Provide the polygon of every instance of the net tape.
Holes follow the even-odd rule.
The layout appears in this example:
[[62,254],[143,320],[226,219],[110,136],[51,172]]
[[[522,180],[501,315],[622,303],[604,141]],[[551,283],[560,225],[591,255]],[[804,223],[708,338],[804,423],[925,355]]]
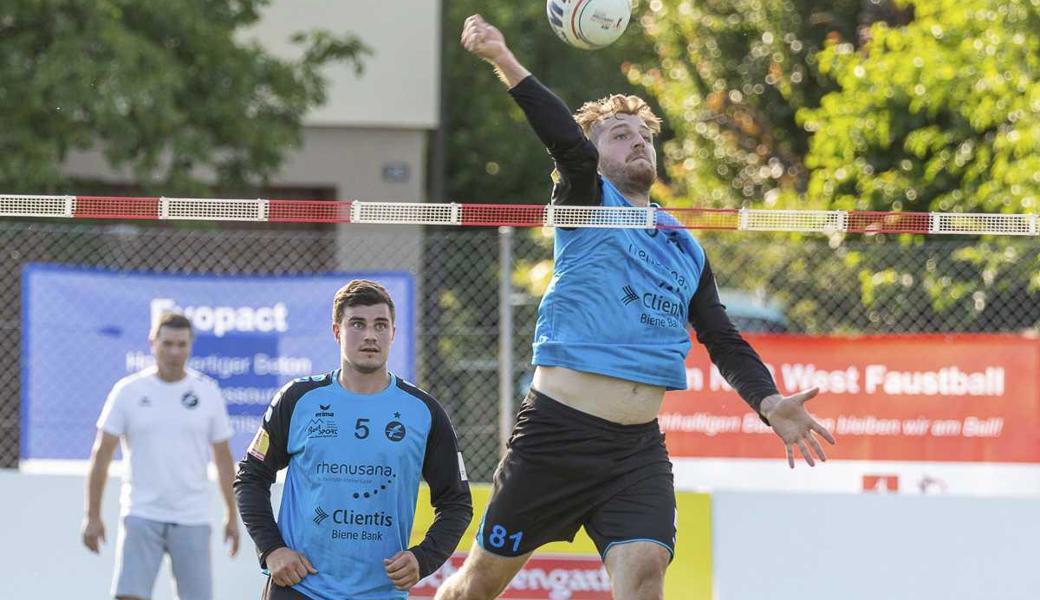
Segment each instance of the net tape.
[[1040,236],[1040,217],[1034,214],[928,213],[869,211],[780,210],[635,207],[601,207],[546,205],[448,204],[267,199],[230,199],[147,197],[8,195],[0,194],[0,217],[37,218],[180,220],[389,224],[410,225],[549,227],[583,228],[690,229],[778,232],[892,234],[939,234]]

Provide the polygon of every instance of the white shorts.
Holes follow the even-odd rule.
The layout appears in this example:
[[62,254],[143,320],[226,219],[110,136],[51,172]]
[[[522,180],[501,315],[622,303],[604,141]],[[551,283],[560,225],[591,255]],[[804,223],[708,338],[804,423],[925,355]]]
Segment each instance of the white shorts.
[[176,597],[180,600],[212,600],[212,578],[210,554],[210,541],[211,527],[207,525],[181,525],[150,520],[127,515],[121,522],[116,549],[116,566],[113,581],[112,594],[116,598],[125,596],[150,599],[164,553],[170,554]]

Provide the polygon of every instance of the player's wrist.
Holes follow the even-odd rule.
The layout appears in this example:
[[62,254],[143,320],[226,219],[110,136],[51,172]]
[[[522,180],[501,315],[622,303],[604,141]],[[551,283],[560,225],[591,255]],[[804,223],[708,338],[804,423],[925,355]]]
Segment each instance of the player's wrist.
[[426,557],[425,555],[419,546],[414,546],[405,550],[413,556],[419,569],[420,579],[429,575],[432,569],[426,569]]
[[510,88],[514,87],[530,74],[519,62],[512,53],[507,49],[501,54],[489,61],[494,67],[496,72],[505,84]]
[[762,399],[758,409],[761,416],[768,420],[770,420],[772,412],[773,412],[783,397],[779,394],[773,394]]
[[274,555],[283,549],[288,550],[288,547],[284,545],[279,545],[268,549],[260,553],[260,562],[262,566],[267,567],[268,565],[268,560]]
[[501,68],[512,65],[518,64],[518,62],[511,50],[507,46],[503,46],[503,49],[495,55],[487,58],[488,61],[495,66]]

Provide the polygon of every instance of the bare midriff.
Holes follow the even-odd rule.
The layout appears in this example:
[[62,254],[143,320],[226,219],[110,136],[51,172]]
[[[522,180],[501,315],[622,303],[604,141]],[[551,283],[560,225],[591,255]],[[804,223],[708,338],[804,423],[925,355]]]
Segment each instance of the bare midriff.
[[583,372],[563,367],[537,366],[531,383],[534,389],[569,407],[615,423],[626,425],[646,423],[656,418],[662,404],[665,388],[602,375]]

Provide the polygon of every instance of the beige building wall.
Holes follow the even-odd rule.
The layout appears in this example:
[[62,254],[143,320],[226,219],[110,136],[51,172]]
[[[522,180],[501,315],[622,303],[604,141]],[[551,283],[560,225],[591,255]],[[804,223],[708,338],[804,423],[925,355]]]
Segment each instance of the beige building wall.
[[[439,107],[440,3],[436,0],[378,3],[362,0],[275,0],[264,10],[260,24],[242,34],[244,40],[261,42],[271,53],[292,60],[300,55],[289,39],[296,32],[322,27],[334,33],[354,32],[373,52],[364,58],[365,69],[359,77],[347,65],[332,65],[324,70],[329,82],[327,103],[306,116],[302,148],[292,152],[271,183],[273,187],[332,188],[336,199],[393,202],[426,202],[428,137],[438,125]],[[422,232],[418,226],[339,226],[340,268],[347,270],[363,269],[406,270],[418,275],[421,264]],[[109,169],[100,151],[71,153],[63,168],[69,176],[119,184],[130,182],[130,174]],[[365,254],[347,250],[347,245],[356,249],[361,241],[366,249]]]

